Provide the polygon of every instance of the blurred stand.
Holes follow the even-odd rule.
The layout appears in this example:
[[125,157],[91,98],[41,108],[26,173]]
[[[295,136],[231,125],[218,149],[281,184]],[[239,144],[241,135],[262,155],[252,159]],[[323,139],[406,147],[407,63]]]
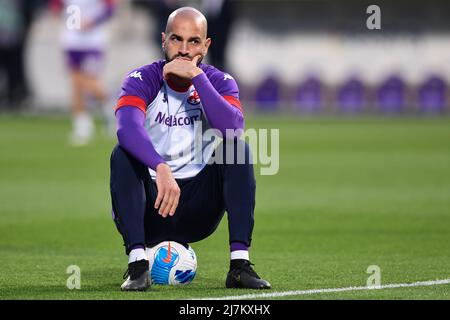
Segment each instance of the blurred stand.
[[[116,18],[105,27],[112,37],[105,50],[108,55],[107,67],[98,75],[115,95],[127,73],[137,67],[161,58],[161,35],[169,13],[177,7],[191,5],[203,11],[209,20],[209,31],[213,41],[206,61],[230,73],[239,83],[241,100],[247,112],[288,112],[298,114],[365,114],[370,113],[391,115],[412,114],[443,114],[449,111],[450,54],[450,3],[443,0],[430,0],[426,2],[400,0],[393,2],[383,0],[378,3],[381,8],[381,30],[369,30],[366,25],[368,4],[357,0],[329,1],[291,1],[257,0],[250,1],[180,0],[120,0]],[[27,57],[32,89],[35,94],[35,111],[67,111],[70,104],[70,95],[67,75],[62,68],[64,55],[56,55],[57,31],[48,16],[41,15],[33,25],[29,51]]]
[[295,96],[293,98],[294,103],[297,111],[307,113],[316,113],[321,112],[324,106],[324,102],[323,85],[319,78],[313,75],[309,75],[305,80],[301,82],[295,92]]
[[203,0],[199,1],[173,0],[133,0],[133,5],[137,8],[145,10],[149,15],[150,19],[154,23],[150,27],[152,30],[152,40],[156,48],[161,47],[161,33],[165,31],[168,16],[176,9],[183,6],[193,6],[200,10],[206,17],[208,21],[208,37],[212,37],[212,44],[210,48],[205,62],[225,71],[227,70],[227,46],[231,28],[234,18],[234,10],[236,1],[226,0]]
[[0,101],[0,110],[5,111],[19,111],[25,108],[31,93],[27,77],[25,65],[25,54],[27,47],[28,36],[31,24],[36,11],[44,5],[44,1],[34,0],[0,0]]
[[170,13],[179,7],[184,6],[186,1],[176,0],[132,0],[133,4],[136,8],[145,10],[148,15],[150,20],[153,20],[153,26],[151,26],[152,31],[152,42],[154,42],[155,47],[161,47],[162,36],[161,33],[165,31],[166,22],[168,17]]
[[378,107],[378,111],[384,113],[399,113],[403,111],[405,107],[405,102],[406,92],[405,83],[401,77],[397,75],[392,75],[382,82],[378,88],[376,94],[376,104]]
[[205,15],[208,21],[208,36],[212,39],[212,43],[209,49],[208,56],[208,63],[225,72],[229,71],[229,67],[227,59],[227,52],[229,39],[231,28],[234,22],[235,14],[235,1],[227,0],[203,0],[201,2],[200,9]]
[[418,90],[418,94],[419,110],[423,113],[434,114],[443,112],[447,102],[446,85],[445,80],[441,77],[437,75],[433,75],[424,81],[420,86]]

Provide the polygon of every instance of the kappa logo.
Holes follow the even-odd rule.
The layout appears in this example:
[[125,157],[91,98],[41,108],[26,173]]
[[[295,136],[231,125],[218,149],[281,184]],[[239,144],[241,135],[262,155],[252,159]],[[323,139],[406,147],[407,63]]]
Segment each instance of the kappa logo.
[[197,92],[197,91],[194,90],[189,97],[188,96],[187,102],[192,105],[198,105],[200,102],[200,98]]
[[141,74],[141,72],[135,71],[128,76],[131,78],[139,78],[142,82],[143,80]]
[[224,73],[224,79],[222,80],[234,80],[234,79],[230,74],[226,73]]

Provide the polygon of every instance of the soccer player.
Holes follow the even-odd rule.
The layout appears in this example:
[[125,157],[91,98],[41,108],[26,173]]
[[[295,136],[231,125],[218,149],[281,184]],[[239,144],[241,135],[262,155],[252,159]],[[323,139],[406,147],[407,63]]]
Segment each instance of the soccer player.
[[[126,280],[121,286],[122,290],[146,290],[150,285],[149,264],[145,249],[161,242],[170,240],[185,244],[201,240],[209,236],[217,227],[226,210],[228,215],[230,251],[230,269],[226,278],[226,288],[268,289],[271,285],[256,274],[249,260],[249,247],[251,243],[254,223],[255,190],[256,186],[249,147],[243,140],[228,136],[228,140],[215,147],[214,140],[203,137],[210,128],[216,129],[224,138],[227,129],[235,130],[244,128],[243,113],[239,99],[239,91],[236,81],[228,74],[202,62],[212,41],[207,36],[207,21],[202,13],[192,7],[181,7],[169,15],[165,31],[162,35],[162,49],[166,58],[132,71],[124,81],[116,109],[118,145],[112,151],[110,185],[113,219],[124,240],[125,250],[129,258]],[[221,154],[232,161],[209,161]],[[239,156],[244,159],[238,163]]]
[[103,25],[113,16],[115,5],[113,0],[51,0],[51,11],[57,16],[63,9],[66,16],[64,28],[61,37],[62,44],[70,74],[72,90],[72,104],[73,130],[70,137],[71,145],[82,146],[89,143],[94,133],[94,122],[87,108],[85,99],[89,95],[93,96],[100,104],[106,120],[114,116],[109,117],[108,110],[112,109],[108,106],[108,96],[99,78],[104,62],[104,51],[106,44],[106,32]]

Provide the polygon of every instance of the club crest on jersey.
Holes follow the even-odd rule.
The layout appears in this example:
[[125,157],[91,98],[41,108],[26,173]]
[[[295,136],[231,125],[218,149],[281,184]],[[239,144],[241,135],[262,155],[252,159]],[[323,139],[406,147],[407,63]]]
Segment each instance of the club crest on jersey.
[[198,105],[200,102],[200,98],[196,90],[194,90],[190,95],[187,100],[188,103],[192,105]]

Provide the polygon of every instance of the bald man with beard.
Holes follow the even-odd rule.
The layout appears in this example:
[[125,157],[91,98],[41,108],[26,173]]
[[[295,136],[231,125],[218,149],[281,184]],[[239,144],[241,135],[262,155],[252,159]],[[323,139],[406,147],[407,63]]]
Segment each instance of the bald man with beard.
[[215,231],[226,210],[228,219],[230,254],[230,268],[224,285],[228,288],[270,289],[270,284],[259,277],[253,269],[249,259],[249,250],[253,233],[256,184],[249,146],[238,137],[244,128],[244,116],[239,97],[238,85],[232,76],[202,62],[211,44],[211,39],[207,37],[207,21],[202,13],[192,7],[183,7],[172,12],[168,18],[166,29],[162,34],[162,49],[166,58],[133,70],[125,78],[116,108],[118,142],[111,155],[110,187],[112,203],[112,216],[117,228],[124,240],[125,252],[128,256],[128,268],[121,289],[125,291],[146,290],[151,286],[147,249],[163,241],[175,241],[184,245],[204,239]]

